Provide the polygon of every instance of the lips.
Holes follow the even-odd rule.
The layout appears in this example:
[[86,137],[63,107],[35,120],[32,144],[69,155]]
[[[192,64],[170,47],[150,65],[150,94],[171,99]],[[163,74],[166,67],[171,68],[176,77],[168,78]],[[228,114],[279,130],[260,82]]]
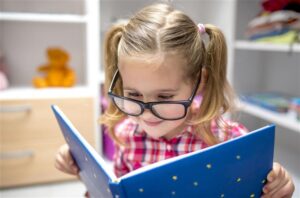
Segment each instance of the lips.
[[163,122],[161,121],[147,121],[143,120],[144,123],[149,126],[156,126],[160,124],[161,123]]

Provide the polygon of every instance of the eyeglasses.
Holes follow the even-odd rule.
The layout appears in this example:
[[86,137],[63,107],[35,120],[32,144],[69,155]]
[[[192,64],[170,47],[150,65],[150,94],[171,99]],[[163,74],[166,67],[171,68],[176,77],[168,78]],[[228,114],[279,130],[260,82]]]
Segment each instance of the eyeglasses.
[[119,76],[119,71],[117,70],[114,75],[111,84],[109,88],[108,94],[111,98],[113,102],[119,110],[128,115],[133,116],[137,116],[142,115],[145,109],[149,109],[154,115],[161,119],[166,120],[178,120],[183,118],[186,116],[188,107],[190,106],[196,94],[198,87],[200,83],[201,71],[200,76],[197,80],[196,85],[193,89],[192,94],[187,100],[173,101],[167,101],[149,102],[145,103],[141,101],[126,97],[122,96],[115,95],[113,92],[116,83]]

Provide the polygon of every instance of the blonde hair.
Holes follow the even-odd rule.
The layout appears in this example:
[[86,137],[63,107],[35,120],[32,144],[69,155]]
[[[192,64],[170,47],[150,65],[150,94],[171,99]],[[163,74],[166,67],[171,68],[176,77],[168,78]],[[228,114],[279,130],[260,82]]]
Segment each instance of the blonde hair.
[[[155,4],[144,8],[138,12],[131,18],[127,24],[120,24],[113,26],[107,34],[105,45],[105,91],[107,92],[113,76],[118,67],[118,57],[120,54],[128,56],[133,56],[149,54],[156,54],[160,52],[166,53],[171,52],[180,54],[187,62],[186,68],[184,68],[186,79],[194,80],[199,77],[202,67],[205,67],[208,72],[208,78],[206,84],[200,109],[189,123],[194,125],[198,134],[208,145],[212,145],[218,142],[210,129],[211,121],[215,120],[220,124],[222,114],[229,110],[232,93],[228,82],[226,78],[227,56],[227,48],[224,36],[220,30],[215,26],[206,24],[205,29],[209,37],[209,42],[206,48],[198,28],[196,24],[186,15],[182,12],[174,9],[169,5],[165,4]],[[104,115],[102,116],[100,121],[107,126],[111,137],[119,143],[121,142],[114,132],[114,127],[126,116],[115,107],[113,103],[110,103]],[[122,82],[117,82],[114,92],[122,96]]]

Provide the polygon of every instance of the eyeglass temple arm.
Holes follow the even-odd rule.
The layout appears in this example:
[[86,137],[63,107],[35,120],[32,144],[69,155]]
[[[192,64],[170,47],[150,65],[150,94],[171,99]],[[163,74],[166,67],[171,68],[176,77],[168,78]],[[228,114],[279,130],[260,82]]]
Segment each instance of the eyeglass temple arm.
[[196,85],[193,90],[191,97],[190,96],[189,100],[192,100],[195,96],[199,86],[201,79],[202,70],[200,68],[200,72],[199,77],[197,81]]
[[119,74],[119,71],[118,68],[113,76],[110,87],[109,88],[108,92],[112,92],[112,90],[114,87],[116,83],[116,79]]

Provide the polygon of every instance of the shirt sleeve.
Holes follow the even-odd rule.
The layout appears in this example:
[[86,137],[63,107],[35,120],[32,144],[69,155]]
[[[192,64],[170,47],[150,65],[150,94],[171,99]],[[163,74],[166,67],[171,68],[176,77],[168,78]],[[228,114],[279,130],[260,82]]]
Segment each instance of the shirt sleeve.
[[[114,171],[117,177],[123,176],[124,175],[130,172],[129,164],[127,162],[128,150],[129,149],[124,146],[117,143],[115,143],[115,152],[113,160],[114,160]],[[117,124],[115,128],[116,136],[125,144],[129,144],[130,139],[129,137],[135,126],[131,119],[126,118],[128,119],[123,120],[119,123]]]
[[117,177],[120,177],[126,174],[130,171],[125,162],[124,157],[124,149],[120,147],[122,146],[117,145],[115,146],[114,163],[114,171]]
[[228,140],[231,139],[244,135],[248,133],[248,129],[242,124],[237,122],[233,122],[229,121],[229,126],[230,126],[228,131],[227,132],[228,136]]
[[235,122],[228,120],[224,120],[224,123],[218,125],[215,123],[212,124],[212,131],[221,143],[222,142],[247,134],[248,132],[247,128],[242,124],[237,122]]

